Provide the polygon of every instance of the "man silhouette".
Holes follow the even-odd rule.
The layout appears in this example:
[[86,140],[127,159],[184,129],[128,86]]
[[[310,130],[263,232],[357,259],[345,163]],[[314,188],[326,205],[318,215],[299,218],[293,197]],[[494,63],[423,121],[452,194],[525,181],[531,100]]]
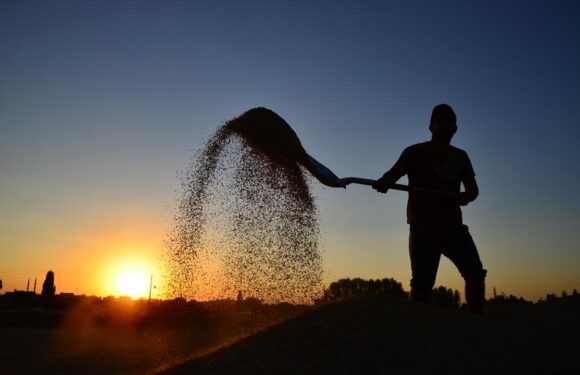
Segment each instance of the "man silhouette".
[[[430,141],[413,145],[405,149],[394,166],[372,185],[377,192],[386,193],[391,185],[404,175],[408,176],[410,189],[407,208],[407,221],[410,225],[409,248],[412,272],[410,297],[412,301],[424,301],[428,299],[435,282],[441,254],[449,258],[457,267],[465,281],[465,297],[469,311],[475,314],[482,314],[485,297],[485,279],[487,271],[483,267],[476,247],[467,226],[463,224],[461,208],[476,199],[479,193],[474,171],[469,158],[466,152],[451,145],[451,140],[457,129],[456,116],[452,108],[446,104],[440,104],[433,109],[429,129],[433,135]],[[413,187],[450,193],[448,196],[421,191],[413,191]],[[459,192],[462,183],[466,191]]]

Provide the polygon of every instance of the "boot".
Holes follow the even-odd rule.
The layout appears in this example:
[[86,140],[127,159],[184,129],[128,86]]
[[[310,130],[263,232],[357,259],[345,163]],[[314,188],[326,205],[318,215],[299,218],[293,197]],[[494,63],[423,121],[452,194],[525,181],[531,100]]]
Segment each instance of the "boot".
[[469,312],[476,315],[482,315],[485,301],[485,283],[466,283],[465,288],[465,296],[468,309]]

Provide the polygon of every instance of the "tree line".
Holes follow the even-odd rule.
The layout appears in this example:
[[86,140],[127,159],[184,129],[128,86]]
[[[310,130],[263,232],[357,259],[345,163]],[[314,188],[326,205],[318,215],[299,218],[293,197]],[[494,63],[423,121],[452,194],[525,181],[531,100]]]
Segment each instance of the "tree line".
[[[327,303],[361,295],[387,295],[399,298],[408,299],[409,293],[403,289],[402,284],[393,278],[374,279],[350,278],[344,278],[331,283],[328,288],[324,289],[322,298],[316,301],[317,304]],[[450,289],[443,286],[440,286],[432,290],[431,299],[432,303],[443,307],[452,308],[461,308],[459,291]]]

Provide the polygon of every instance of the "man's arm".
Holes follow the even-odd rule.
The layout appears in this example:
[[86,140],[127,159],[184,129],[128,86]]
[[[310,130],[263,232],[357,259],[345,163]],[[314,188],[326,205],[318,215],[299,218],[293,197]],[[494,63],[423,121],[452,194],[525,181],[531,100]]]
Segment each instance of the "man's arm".
[[465,206],[476,199],[479,195],[479,191],[477,183],[474,175],[470,175],[463,178],[462,182],[466,191],[460,193],[459,198],[459,203],[461,206]]
[[406,149],[401,155],[395,165],[373,184],[372,188],[381,193],[385,193],[388,191],[389,187],[396,183],[403,175],[407,174],[406,168],[407,160]]
[[385,193],[388,191],[389,187],[396,183],[398,180],[402,175],[398,175],[398,173],[393,173],[392,169],[387,172],[372,185],[372,188],[381,193]]

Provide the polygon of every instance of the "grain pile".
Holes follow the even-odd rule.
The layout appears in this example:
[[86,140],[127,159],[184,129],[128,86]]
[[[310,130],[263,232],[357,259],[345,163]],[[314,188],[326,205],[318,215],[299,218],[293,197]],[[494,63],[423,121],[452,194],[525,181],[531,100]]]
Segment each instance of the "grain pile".
[[297,136],[283,119],[266,108],[254,108],[220,127],[191,162],[182,179],[182,191],[166,247],[165,264],[168,268],[166,291],[169,296],[200,300],[236,297],[240,291],[243,297],[255,297],[268,302],[284,301],[302,303],[309,302],[321,292],[322,263],[317,241],[319,233],[316,206],[303,171],[298,164],[306,155]]

